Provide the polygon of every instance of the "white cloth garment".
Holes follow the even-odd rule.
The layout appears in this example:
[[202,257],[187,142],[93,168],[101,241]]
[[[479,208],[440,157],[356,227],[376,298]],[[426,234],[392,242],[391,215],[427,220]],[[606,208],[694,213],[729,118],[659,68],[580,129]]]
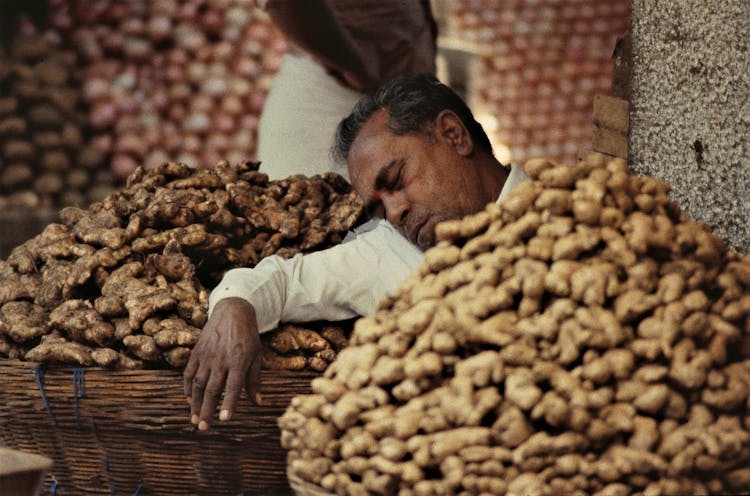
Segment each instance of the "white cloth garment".
[[362,94],[341,85],[320,66],[307,55],[286,53],[283,57],[281,66],[275,75],[259,121],[257,158],[261,163],[260,170],[268,175],[270,179],[283,179],[295,174],[310,176],[327,172],[337,172],[348,179],[348,172],[345,165],[338,164],[330,157],[330,149],[338,123],[350,113]]
[[[335,321],[374,314],[378,304],[387,294],[395,290],[424,259],[424,254],[385,220],[375,218],[348,235],[342,243],[328,249],[304,255],[299,254],[288,260],[274,255],[261,260],[254,268],[239,268],[228,271],[209,297],[209,314],[218,300],[229,297],[242,297],[255,307],[259,331],[266,332],[277,327],[280,322],[307,322],[319,320]],[[529,179],[520,167],[513,165],[497,200],[498,204],[516,186]]]

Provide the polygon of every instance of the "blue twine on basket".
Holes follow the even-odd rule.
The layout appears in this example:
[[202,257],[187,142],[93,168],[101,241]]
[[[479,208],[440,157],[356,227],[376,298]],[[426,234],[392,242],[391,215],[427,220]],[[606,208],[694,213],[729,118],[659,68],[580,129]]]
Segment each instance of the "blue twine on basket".
[[74,410],[76,421],[79,431],[81,427],[79,411],[79,398],[86,398],[86,392],[84,376],[84,368],[82,367],[74,368],[73,375]]
[[87,395],[84,375],[85,369],[84,367],[80,367],[74,370],[74,374],[78,373],[78,385],[81,398],[86,398]]
[[43,381],[46,369],[46,364],[41,363],[35,367],[34,366],[33,372],[35,377],[35,381],[41,396],[44,405],[48,413],[56,424],[56,417],[51,410],[49,403],[44,390]]
[[55,481],[51,484],[50,489],[50,496],[54,496],[56,495],[56,491],[58,486],[58,482],[56,481]]
[[[103,467],[106,473],[110,471],[110,460],[106,453],[103,457]],[[91,419],[92,431],[97,441],[99,441],[98,436],[98,432],[94,416],[92,414]],[[110,486],[109,496],[115,496],[116,492],[116,485],[113,483],[111,483]]]
[[[105,455],[103,459],[103,465],[106,472],[109,472],[110,468],[110,462],[109,457]],[[116,493],[116,485],[113,483],[111,483],[110,486],[109,496],[114,496]]]
[[135,491],[132,495],[133,496],[138,496],[141,490],[143,489],[144,485],[143,483],[140,483],[137,487]]

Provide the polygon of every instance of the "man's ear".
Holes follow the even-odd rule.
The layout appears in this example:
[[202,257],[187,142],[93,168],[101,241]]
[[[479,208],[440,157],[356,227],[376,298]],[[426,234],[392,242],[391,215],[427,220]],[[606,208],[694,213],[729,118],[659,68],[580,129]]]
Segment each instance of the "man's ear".
[[445,109],[438,114],[435,121],[435,131],[439,138],[446,140],[456,151],[460,156],[469,156],[473,150],[473,140],[465,125],[455,112]]

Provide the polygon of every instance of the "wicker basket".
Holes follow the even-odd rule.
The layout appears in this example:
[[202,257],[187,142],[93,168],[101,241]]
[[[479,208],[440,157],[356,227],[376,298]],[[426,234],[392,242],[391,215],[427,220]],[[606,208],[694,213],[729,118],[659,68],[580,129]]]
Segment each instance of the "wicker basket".
[[280,446],[277,419],[283,412],[292,396],[309,392],[311,379],[317,376],[316,372],[280,371],[262,371],[264,407],[256,407],[243,399],[231,421],[215,425],[207,432],[199,432],[189,422],[189,408],[184,397],[182,375],[176,370],[113,371],[97,368],[45,367],[33,363],[0,359],[0,443],[16,449],[45,455],[53,459],[54,465],[46,480],[48,490],[58,496],[129,494],[161,496],[184,495],[291,494],[286,475],[285,451]]

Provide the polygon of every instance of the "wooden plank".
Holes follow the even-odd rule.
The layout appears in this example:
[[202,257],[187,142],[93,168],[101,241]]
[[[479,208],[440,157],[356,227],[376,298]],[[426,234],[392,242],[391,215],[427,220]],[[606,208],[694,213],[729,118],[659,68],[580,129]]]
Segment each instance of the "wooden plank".
[[577,158],[579,162],[587,159],[592,156],[600,156],[607,160],[618,158],[620,158],[616,156],[600,152],[589,149],[584,148],[579,150]]
[[600,152],[622,158],[628,159],[628,136],[619,132],[597,126],[595,126],[593,132],[592,143],[592,147],[594,151]]
[[593,104],[594,124],[599,127],[617,131],[622,134],[628,135],[629,129],[629,101],[620,98],[604,95],[595,95]]

